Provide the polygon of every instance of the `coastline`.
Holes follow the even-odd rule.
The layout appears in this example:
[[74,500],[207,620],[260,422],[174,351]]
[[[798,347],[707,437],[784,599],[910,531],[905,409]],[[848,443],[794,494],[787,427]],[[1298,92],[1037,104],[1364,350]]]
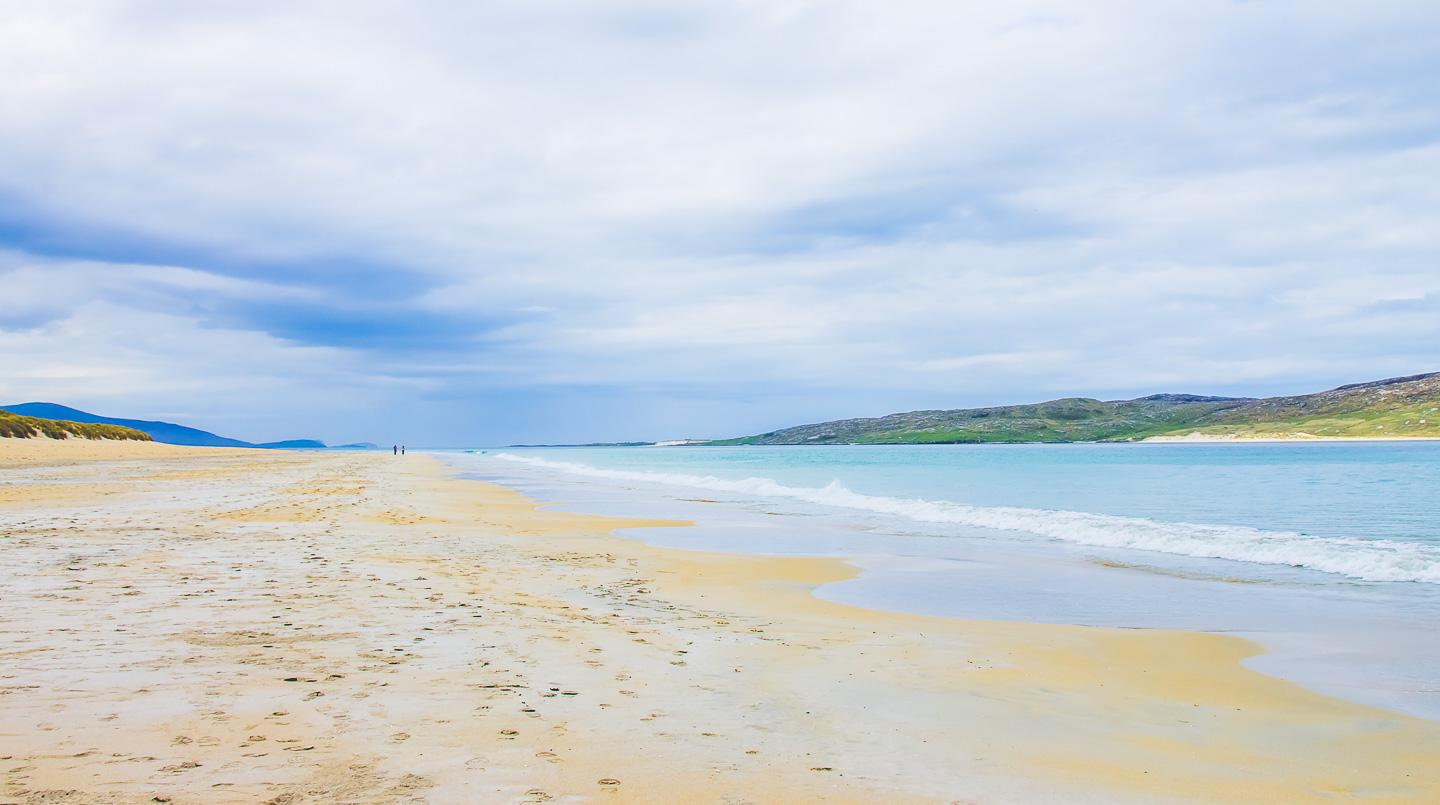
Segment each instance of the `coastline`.
[[[907,442],[903,441],[835,442],[808,444],[779,443],[773,444],[738,444],[730,445],[711,442],[697,442],[681,444],[654,443],[651,447],[712,447],[733,446],[779,448],[802,447],[806,448],[841,447],[892,447],[995,446],[1086,444],[1096,445],[1117,444],[1145,444],[1149,443],[1172,444],[1194,443],[1199,444],[1230,443],[1300,443],[1323,442],[1359,443],[1372,442],[1427,442],[1440,441],[1440,436],[1235,436],[1202,434],[1178,436],[1169,435],[1144,437],[1136,439],[1118,438],[1093,441],[1027,441]],[[607,447],[624,445],[510,445],[499,449]]]
[[[810,591],[858,572],[844,560],[759,557],[655,547],[613,535],[614,530],[681,523],[559,513],[502,486],[462,479],[433,457],[180,448],[157,455],[98,453],[105,470],[52,457],[43,474],[0,457],[12,488],[70,490],[52,495],[0,495],[7,565],[18,569],[0,592],[17,604],[7,619],[0,754],[16,762],[3,779],[7,797],[71,790],[79,801],[143,801],[158,795],[226,801],[306,802],[345,798],[445,802],[483,795],[522,801],[569,797],[634,801],[953,801],[1307,801],[1360,792],[1383,802],[1440,798],[1440,724],[1319,695],[1239,665],[1261,648],[1237,637],[1199,633],[976,621],[881,612],[821,600]],[[103,510],[85,493],[107,489]]]

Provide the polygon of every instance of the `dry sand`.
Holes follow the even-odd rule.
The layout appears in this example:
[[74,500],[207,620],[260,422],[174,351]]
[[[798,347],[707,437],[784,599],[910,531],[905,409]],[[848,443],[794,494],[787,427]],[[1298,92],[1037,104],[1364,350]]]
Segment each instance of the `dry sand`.
[[663,524],[546,511],[510,489],[457,479],[431,457],[167,448],[155,445],[0,440],[0,802],[797,802],[1167,802],[1440,801],[1440,724],[1324,697],[1240,666],[1258,646],[1219,635],[969,621],[881,613],[820,601],[809,590],[855,572],[843,561],[746,557],[655,548],[609,535],[614,528]]
[[93,440],[79,438],[59,440],[42,437],[26,439],[0,437],[0,468],[60,466],[101,461],[231,455],[255,455],[256,451],[225,448],[209,448],[198,451],[194,448],[151,442],[131,441]]

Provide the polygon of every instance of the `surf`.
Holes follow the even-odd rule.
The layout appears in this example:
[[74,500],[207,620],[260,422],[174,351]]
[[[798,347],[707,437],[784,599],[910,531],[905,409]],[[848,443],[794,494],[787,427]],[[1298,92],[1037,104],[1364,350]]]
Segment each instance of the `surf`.
[[837,480],[821,487],[792,486],[764,476],[730,480],[710,475],[606,468],[501,452],[495,458],[557,472],[605,479],[691,488],[768,499],[787,499],[817,505],[894,517],[913,523],[955,525],[1027,534],[1082,545],[1310,569],[1369,582],[1412,582],[1440,584],[1440,546],[1382,539],[1317,536],[1242,526],[1179,522],[1087,512],[1003,506],[980,506],[951,501],[871,495],[851,490]]

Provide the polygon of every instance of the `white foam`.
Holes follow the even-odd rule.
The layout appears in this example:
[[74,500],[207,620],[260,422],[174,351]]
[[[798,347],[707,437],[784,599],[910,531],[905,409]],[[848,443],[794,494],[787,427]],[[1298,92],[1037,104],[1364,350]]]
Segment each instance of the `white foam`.
[[694,488],[768,498],[781,498],[899,517],[922,523],[942,523],[1022,532],[1085,545],[1161,552],[1170,554],[1307,568],[1368,581],[1422,582],[1440,584],[1440,546],[1376,539],[1321,537],[1235,526],[1164,522],[1151,519],[1059,510],[976,506],[954,502],[869,495],[852,491],[835,481],[824,487],[791,487],[768,478],[724,479],[712,476],[598,468],[590,465],[502,453],[496,458],[575,475]]

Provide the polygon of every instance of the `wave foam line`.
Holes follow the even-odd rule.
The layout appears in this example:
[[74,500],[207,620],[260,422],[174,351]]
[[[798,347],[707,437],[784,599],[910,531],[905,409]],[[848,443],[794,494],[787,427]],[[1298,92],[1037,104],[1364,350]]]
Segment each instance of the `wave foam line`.
[[852,491],[835,481],[824,487],[797,487],[758,477],[735,480],[688,474],[608,469],[499,452],[500,459],[583,476],[679,486],[771,498],[786,498],[815,504],[896,516],[923,523],[943,523],[1022,532],[1075,543],[1100,547],[1144,550],[1201,558],[1213,558],[1311,569],[1369,581],[1404,581],[1440,584],[1440,547],[1398,541],[1308,536],[1291,532],[1265,531],[1248,527],[1163,522],[1150,519],[1080,512],[1009,507],[984,507],[953,502],[868,495]]

